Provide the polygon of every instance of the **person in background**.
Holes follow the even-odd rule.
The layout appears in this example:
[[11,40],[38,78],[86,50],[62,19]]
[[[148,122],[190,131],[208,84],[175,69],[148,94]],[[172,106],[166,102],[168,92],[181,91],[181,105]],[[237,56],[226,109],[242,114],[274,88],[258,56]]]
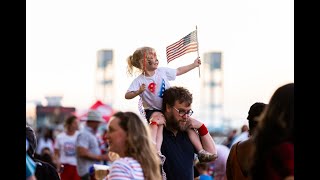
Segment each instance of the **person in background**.
[[[76,140],[79,132],[78,129],[79,129],[78,120],[76,116],[72,115],[65,120],[64,127],[65,131],[64,131],[57,135],[54,146],[55,157],[57,164],[58,170],[60,173],[61,180],[80,180],[80,176],[78,174],[77,169],[76,148]],[[64,169],[59,169],[62,168]]]
[[[106,136],[107,134],[107,123],[104,123],[100,125],[98,131],[98,138],[100,150],[101,150],[101,154],[109,154],[109,159],[110,157],[110,155],[108,151],[108,145]],[[105,160],[101,163],[104,165],[107,165],[111,163],[111,162]]]
[[132,112],[116,112],[111,118],[109,122],[107,135],[107,139],[109,146],[109,151],[114,152],[118,154],[120,158],[117,158],[111,165],[107,179],[110,180],[114,180],[118,179],[125,180],[133,180],[131,179],[140,180],[161,180],[162,178],[159,169],[160,164],[160,160],[157,154],[156,148],[152,142],[152,138],[148,127],[145,122],[140,119],[138,115]]
[[293,133],[294,129],[294,83],[289,83],[279,87],[276,91],[275,91],[270,100],[268,105],[259,118],[258,117],[259,123],[255,133],[253,136],[254,144],[253,159],[250,174],[252,180],[273,180],[294,179],[294,137]]
[[226,169],[227,164],[227,160],[230,150],[228,147],[222,144],[216,144],[217,154],[218,152],[219,158],[212,162],[207,163],[209,164],[209,173],[213,178],[214,176],[214,180],[227,180]]
[[29,147],[27,151],[28,156],[36,163],[36,168],[35,175],[37,180],[60,180],[60,177],[55,167],[54,167],[48,163],[40,160],[35,157],[37,146],[37,140],[36,135],[33,129],[28,125],[26,125],[26,137],[29,143]]
[[44,147],[44,149],[43,147],[41,153],[37,158],[40,160],[48,163],[52,166],[58,171],[59,171],[58,168],[57,164],[54,159],[53,155],[51,153],[50,149],[48,147]]
[[196,165],[195,165],[199,173],[199,177],[194,179],[199,180],[214,180],[214,177],[213,179],[211,175],[210,177],[208,170],[209,170],[209,166],[208,163],[201,162],[197,162]]
[[50,154],[52,157],[54,153],[54,149],[53,144],[54,144],[53,131],[52,129],[48,127],[44,127],[43,129],[44,133],[45,134],[38,139],[38,143],[36,153],[39,155],[41,155],[42,151],[42,149],[46,147],[49,148],[50,152]]
[[193,166],[194,170],[194,179],[197,180],[198,180],[200,175],[198,170],[196,166],[196,165],[199,161],[199,160],[196,154],[194,156],[194,163],[193,164],[194,168]]
[[233,145],[240,141],[244,141],[248,139],[249,138],[249,134],[248,127],[247,125],[243,125],[241,128],[241,133],[234,138],[231,144],[231,148],[230,146],[231,149]]
[[35,163],[30,157],[27,153],[26,156],[26,180],[35,180],[37,179],[35,175],[36,164]]
[[249,130],[249,129],[248,125],[244,124],[241,128],[241,133],[246,132],[250,131]]
[[225,145],[230,149],[231,149],[231,146],[233,141],[237,136],[237,129],[233,129],[229,132],[226,142],[222,143]]
[[76,150],[77,166],[77,170],[81,180],[90,180],[90,176],[89,171],[93,164],[100,164],[105,160],[109,160],[109,158],[107,154],[102,155],[100,150],[98,138],[96,134],[98,128],[100,124],[104,121],[100,112],[95,110],[91,110],[88,112],[86,124],[84,127],[79,133],[76,140]]
[[[36,168],[36,166],[35,162],[31,159],[29,155],[26,153],[26,180],[36,180],[35,172]],[[27,138],[26,141],[26,152],[27,152],[28,148],[29,148],[29,144]]]
[[212,137],[209,133],[205,125],[200,121],[190,117],[193,113],[191,106],[193,98],[192,95],[186,88],[173,86],[169,88],[164,91],[162,108],[166,121],[166,125],[163,129],[163,142],[161,147],[161,151],[166,158],[164,163],[163,168],[166,174],[167,180],[176,180],[177,178],[185,180],[194,180],[194,154],[198,154],[196,150],[191,142],[187,132],[188,129],[192,128],[197,129],[199,135],[202,143],[203,148],[210,153],[214,155],[213,161],[218,157],[216,148],[215,143]]
[[228,157],[227,164],[227,176],[228,180],[249,180],[249,171],[250,167],[249,164],[252,160],[252,157],[251,157],[254,146],[254,143],[252,138],[251,138],[256,128],[258,122],[257,120],[267,105],[265,103],[259,102],[255,102],[257,103],[252,104],[248,112],[247,121],[248,119],[249,129],[249,139],[242,141],[237,142],[231,149]]

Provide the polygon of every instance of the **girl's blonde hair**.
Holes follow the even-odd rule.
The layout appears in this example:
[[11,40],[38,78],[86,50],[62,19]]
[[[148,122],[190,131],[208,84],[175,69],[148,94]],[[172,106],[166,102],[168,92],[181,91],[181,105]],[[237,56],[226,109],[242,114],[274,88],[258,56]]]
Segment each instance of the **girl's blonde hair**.
[[138,115],[132,112],[117,112],[112,116],[119,118],[119,125],[127,134],[127,138],[125,150],[125,156],[131,157],[137,160],[140,164],[143,171],[144,177],[147,180],[161,180],[162,178],[160,171],[160,159],[157,153],[155,146],[152,142],[151,134],[148,126],[140,119]]
[[145,47],[138,48],[134,53],[127,58],[127,73],[132,76],[134,73],[134,67],[138,69],[138,72],[142,73],[144,70],[144,55],[146,52],[146,56],[147,55],[154,51],[154,49],[150,47],[145,46]]

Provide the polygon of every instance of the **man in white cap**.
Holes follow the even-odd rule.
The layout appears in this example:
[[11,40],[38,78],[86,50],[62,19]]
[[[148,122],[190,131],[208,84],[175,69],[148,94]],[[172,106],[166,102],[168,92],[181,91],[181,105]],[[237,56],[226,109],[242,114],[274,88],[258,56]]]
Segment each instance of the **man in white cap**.
[[90,167],[94,164],[101,164],[101,162],[105,160],[109,160],[108,154],[102,155],[99,147],[99,143],[97,138],[96,133],[100,123],[104,121],[100,112],[95,110],[90,110],[88,113],[86,124],[79,134],[76,141],[76,145],[77,169],[78,173],[81,178],[81,180],[90,180],[90,176],[89,171]]

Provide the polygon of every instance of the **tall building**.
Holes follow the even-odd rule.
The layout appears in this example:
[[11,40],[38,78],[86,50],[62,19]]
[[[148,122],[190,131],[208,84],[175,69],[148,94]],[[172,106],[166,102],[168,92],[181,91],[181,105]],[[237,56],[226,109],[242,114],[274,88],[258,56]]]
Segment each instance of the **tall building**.
[[216,131],[220,129],[223,129],[225,125],[223,111],[223,98],[224,94],[223,83],[223,71],[222,56],[222,52],[209,52],[204,54],[204,61],[202,77],[201,96],[201,111],[203,121],[207,124],[208,128],[212,131]]
[[96,77],[95,96],[97,100],[100,100],[104,103],[112,106],[114,97],[113,78],[114,73],[113,56],[113,50],[107,49],[102,49],[104,50],[99,50],[97,53],[97,62]]

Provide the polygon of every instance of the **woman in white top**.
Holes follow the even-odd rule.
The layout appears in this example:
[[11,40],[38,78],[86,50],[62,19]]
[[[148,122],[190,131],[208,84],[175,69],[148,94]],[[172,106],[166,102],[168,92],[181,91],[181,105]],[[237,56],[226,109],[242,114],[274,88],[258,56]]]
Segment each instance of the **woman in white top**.
[[39,137],[37,149],[36,153],[39,155],[43,154],[42,153],[42,150],[47,147],[48,149],[49,147],[51,156],[54,154],[54,143],[53,134],[53,130],[48,128],[49,127],[46,127],[42,130],[44,131],[44,135]]
[[58,170],[61,174],[60,173],[61,180],[80,180],[80,176],[78,174],[77,169],[76,148],[76,140],[79,132],[78,131],[79,128],[77,116],[71,115],[66,120],[64,124],[65,130],[65,131],[57,135],[56,140],[54,145],[55,159],[57,163]]
[[118,112],[112,116],[109,122],[107,136],[109,147],[109,151],[117,153],[120,157],[111,164],[107,178],[109,180],[116,179],[127,180],[131,179],[140,180],[161,180],[162,178],[160,172],[160,160],[157,154],[156,148],[152,142],[151,134],[148,127],[146,123],[140,119],[138,115],[132,112]]

